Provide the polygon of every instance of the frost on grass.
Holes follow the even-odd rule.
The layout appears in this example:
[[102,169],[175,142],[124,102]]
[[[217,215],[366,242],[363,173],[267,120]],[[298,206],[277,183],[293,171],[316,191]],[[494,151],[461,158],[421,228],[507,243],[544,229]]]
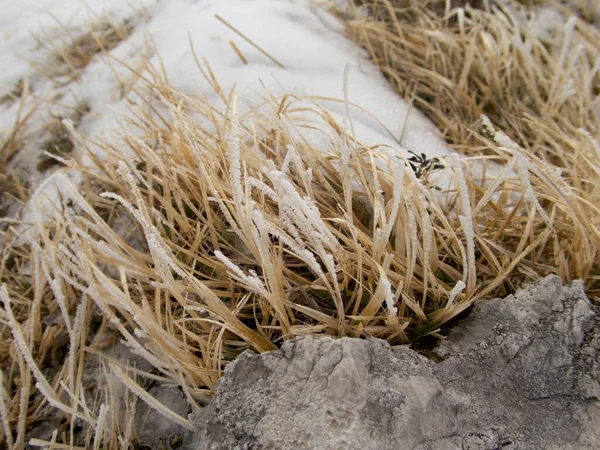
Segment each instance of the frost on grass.
[[[5,441],[16,447],[27,442],[28,423],[46,419],[65,420],[67,431],[48,438],[63,446],[119,448],[135,440],[132,424],[119,415],[124,397],[129,412],[138,398],[184,428],[188,423],[148,395],[143,379],[180,386],[193,407],[207,400],[227,364],[246,348],[260,352],[274,349],[284,340],[307,334],[384,338],[394,344],[406,344],[433,333],[479,298],[504,295],[522,283],[555,272],[566,281],[576,277],[592,279],[599,235],[588,213],[594,203],[583,194],[596,191],[571,175],[593,166],[595,130],[585,125],[593,139],[580,132],[585,158],[558,174],[548,160],[532,154],[497,116],[492,123],[504,125],[488,139],[477,126],[467,133],[440,119],[455,146],[475,140],[501,168],[492,175],[474,169],[480,158],[449,157],[434,173],[417,173],[395,143],[378,147],[380,134],[360,134],[374,124],[371,116],[357,113],[352,86],[359,74],[352,69],[343,88],[337,75],[335,85],[345,97],[328,110],[316,102],[318,96],[265,95],[257,109],[245,108],[228,87],[220,87],[206,66],[201,66],[221,103],[175,89],[162,74],[150,67],[137,97],[130,99],[134,115],[114,142],[102,141],[92,150],[75,130],[69,130],[95,167],[69,160],[70,168],[82,173],[78,184],[61,170],[36,191],[33,213],[25,224],[7,230],[1,253],[0,361],[9,363],[1,368],[0,409],[2,428],[11,430]],[[145,372],[102,356],[108,383],[85,394],[84,364],[102,352],[116,338],[153,368]],[[44,362],[59,331],[69,343],[66,363],[51,371]],[[271,49],[289,67],[292,62],[279,49]],[[263,56],[240,47],[249,61]],[[440,104],[429,116],[447,117]],[[46,187],[60,186],[46,202]],[[404,144],[420,141],[409,133]],[[51,445],[37,438],[31,445]],[[559,76],[556,91],[565,92]]]
[[[235,91],[228,98],[230,114],[224,118],[200,99],[193,101],[164,85],[161,102],[170,106],[170,121],[144,114],[148,105],[139,104],[141,137],[124,137],[120,146],[105,144],[105,158],[93,169],[82,167],[80,189],[62,173],[55,176],[62,189],[53,206],[40,211],[25,240],[4,250],[3,331],[33,377],[30,388],[39,389],[49,410],[80,419],[89,429],[88,446],[100,445],[92,434],[115,444],[125,440],[125,428],[119,436],[109,432],[119,417],[111,412],[118,408],[108,397],[93,406],[75,395],[81,375],[82,339],[90,339],[90,319],[95,318],[152,366],[156,372],[137,375],[159,377],[181,386],[193,402],[212,390],[227,363],[243,350],[271,351],[283,340],[310,333],[383,338],[402,345],[437,330],[479,297],[504,294],[506,283],[519,284],[546,272],[555,258],[572,262],[571,246],[555,247],[556,224],[574,223],[581,218],[571,214],[564,196],[542,165],[515,144],[489,145],[506,167],[497,179],[477,180],[469,160],[450,157],[441,171],[449,182],[444,190],[428,177],[418,177],[408,161],[362,143],[333,121],[322,131],[330,136],[329,153],[310,146],[294,132],[294,120],[273,100],[270,113],[238,116]],[[39,321],[40,308],[52,307],[72,346],[64,369],[49,379],[32,348],[31,337],[45,332]],[[160,406],[124,369],[109,365],[115,381],[170,419],[185,427],[187,420]],[[5,386],[2,421],[19,430],[10,438],[22,440],[26,430],[18,428],[18,412],[11,412],[23,390]],[[29,291],[20,289],[13,276],[21,271],[33,277]],[[221,139],[205,132],[196,117],[212,120]],[[113,228],[114,222],[134,224],[129,234]],[[543,190],[544,202],[528,199]],[[581,239],[578,235],[562,235],[565,241]],[[35,307],[24,301],[31,294]],[[27,268],[18,261],[34,261]],[[86,444],[82,434],[74,440]],[[148,145],[158,139],[160,147]]]
[[[600,291],[600,276],[592,267],[599,263],[600,212],[596,206],[600,197],[598,140],[600,136],[598,100],[600,85],[598,58],[600,33],[597,27],[590,26],[589,2],[504,2],[502,8],[489,10],[484,4],[412,1],[400,8],[390,9],[390,2],[381,0],[363,0],[360,8],[345,8],[339,11],[348,35],[365,50],[400,94],[413,99],[418,108],[442,130],[449,145],[460,153],[471,155],[482,164],[481,172],[472,171],[474,178],[488,175],[490,179],[473,211],[478,215],[483,204],[495,203],[501,199],[493,197],[503,182],[522,194],[531,212],[526,220],[528,232],[539,233],[539,239],[548,243],[546,250],[536,260],[548,257],[554,270],[566,281],[576,278],[584,278],[590,298],[597,298]],[[520,239],[518,233],[507,224],[498,223],[497,237]],[[512,155],[507,164],[492,166],[487,163],[496,160],[496,145]],[[572,216],[576,229],[569,230],[567,224],[554,215],[557,211]],[[527,246],[522,239],[517,252],[506,257],[515,259]],[[497,260],[492,266],[503,278],[502,262]],[[578,237],[569,241],[572,247],[569,251],[562,237],[566,235]],[[538,216],[546,225],[544,230],[535,229]],[[546,194],[558,201],[552,208],[546,201]],[[571,257],[563,259],[565,252],[571,253]]]

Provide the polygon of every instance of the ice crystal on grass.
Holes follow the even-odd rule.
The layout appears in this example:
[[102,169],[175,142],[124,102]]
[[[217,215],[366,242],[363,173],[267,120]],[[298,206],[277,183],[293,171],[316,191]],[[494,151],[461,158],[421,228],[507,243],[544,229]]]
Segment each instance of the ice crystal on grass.
[[256,293],[260,295],[268,295],[266,290],[263,284],[256,274],[246,275],[242,270],[219,251],[215,251],[216,258],[220,260],[234,275],[238,281],[242,283],[251,291]]
[[[447,17],[417,1],[405,8],[393,10],[403,28],[395,34],[396,23],[375,24],[373,15],[346,24],[370,42],[369,49],[386,68],[390,82],[410,97],[442,129],[458,155],[434,162],[425,141],[411,144],[419,159],[392,143],[368,142],[357,135],[373,117],[352,103],[356,92],[347,77],[345,100],[326,99],[339,107],[338,115],[319,106],[315,97],[267,95],[259,108],[242,111],[233,92],[228,97],[209,68],[200,66],[221,105],[178,91],[156,67],[148,66],[130,100],[133,116],[111,142],[97,140],[93,144],[66,125],[75,146],[93,161],[93,168],[71,159],[68,167],[50,176],[34,194],[26,223],[8,226],[2,236],[6,244],[0,249],[1,313],[0,359],[11,359],[21,385],[9,384],[6,369],[0,396],[0,422],[15,431],[0,446],[11,439],[15,447],[24,443],[28,425],[51,413],[68,424],[68,433],[54,433],[53,443],[34,439],[32,445],[120,448],[134,442],[131,413],[138,397],[183,427],[189,423],[153,399],[136,377],[179,386],[193,408],[207,400],[228,363],[243,350],[269,351],[290,338],[311,333],[387,339],[391,344],[408,344],[441,327],[480,298],[503,296],[510,290],[552,272],[566,280],[584,278],[591,298],[597,295],[598,221],[598,173],[597,128],[590,100],[581,94],[595,88],[588,67],[591,43],[582,41],[578,22],[570,33],[573,45],[586,44],[575,60],[569,55],[558,65],[563,43],[555,53],[544,50],[533,37],[521,46],[511,22],[491,11],[463,9],[467,21],[457,24],[454,8]],[[90,357],[103,354],[103,344],[117,339],[152,368],[151,374],[110,360],[106,382],[91,390],[94,400],[83,394],[84,371]],[[51,340],[57,327],[70,346],[59,372],[48,372],[44,355],[52,355]],[[119,390],[126,387],[127,423],[119,419]],[[350,131],[336,121],[346,108],[354,114]],[[489,114],[488,133],[481,135],[481,112]],[[469,39],[475,29],[481,40]],[[450,79],[451,90],[439,80]],[[571,88],[579,95],[565,98]],[[474,59],[464,65],[465,53]],[[523,96],[523,85],[533,90]],[[554,63],[538,59],[543,54]]]
[[7,401],[9,398],[5,388],[5,378],[2,369],[0,369],[0,419],[8,447],[9,448],[13,448],[14,444],[12,427],[10,426],[9,415],[9,409],[7,405]]

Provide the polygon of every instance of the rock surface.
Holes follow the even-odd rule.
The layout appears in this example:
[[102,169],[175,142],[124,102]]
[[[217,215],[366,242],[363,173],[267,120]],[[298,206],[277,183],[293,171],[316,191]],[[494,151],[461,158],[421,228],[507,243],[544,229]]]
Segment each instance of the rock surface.
[[[143,402],[138,402],[135,414],[135,427],[137,431],[137,443],[142,448],[160,449],[163,450],[176,449],[181,437],[186,431],[186,429],[165,419],[163,415]],[[189,411],[189,407],[182,391],[177,386],[154,386],[147,392],[162,404],[180,416],[186,417]]]
[[393,349],[383,340],[335,339],[324,337],[304,337],[285,343],[280,350],[259,355],[247,351],[228,367],[209,406],[191,417],[200,431],[185,439],[183,448],[198,449],[448,449],[481,450],[504,449],[600,449],[600,408],[599,319],[578,281],[564,288],[557,277],[549,277],[511,296],[478,303],[466,320],[459,324],[437,350],[442,361],[436,363],[407,348]]

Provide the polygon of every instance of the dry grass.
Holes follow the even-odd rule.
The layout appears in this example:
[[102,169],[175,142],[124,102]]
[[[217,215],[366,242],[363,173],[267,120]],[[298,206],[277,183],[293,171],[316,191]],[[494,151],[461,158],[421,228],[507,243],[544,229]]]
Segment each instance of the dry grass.
[[82,70],[91,62],[96,55],[109,52],[130,36],[134,29],[132,22],[128,19],[123,20],[105,17],[97,17],[91,22],[86,31],[77,34],[62,25],[64,32],[58,41],[43,35],[37,37],[38,44],[49,53],[49,58],[42,64],[33,64],[37,71],[43,76],[56,81],[67,83],[77,78]]
[[600,6],[596,0],[575,0],[556,2],[547,2],[547,0],[543,0],[538,3],[545,5],[560,8],[560,10],[573,15],[576,15],[590,24],[600,26]]
[[68,158],[74,149],[75,146],[69,131],[63,122],[65,119],[70,120],[74,127],[78,126],[83,118],[89,111],[89,106],[85,104],[80,104],[72,111],[70,116],[66,117],[59,115],[53,116],[49,122],[44,126],[47,136],[43,146],[44,153],[39,156],[37,167],[37,171],[44,172],[51,168],[62,164],[60,160],[55,157],[57,156],[62,159]]
[[[30,101],[30,88],[27,82],[20,84],[18,96],[13,91],[10,102],[19,101],[13,126],[7,130],[0,130],[0,220],[6,215],[9,210],[17,204],[23,205],[29,197],[29,184],[27,171],[14,162],[18,155],[23,149],[26,138],[28,124],[37,112],[43,100],[37,100]],[[0,221],[0,230],[5,230],[6,224]]]
[[[494,125],[527,151],[552,167],[575,194],[568,201],[581,215],[581,231],[555,224],[558,237],[573,236],[581,232],[589,236],[592,247],[581,246],[569,256],[556,253],[548,265],[566,281],[576,278],[584,278],[590,297],[600,296],[600,279],[597,250],[600,237],[600,184],[599,180],[600,152],[600,31],[576,16],[556,29],[552,38],[535,37],[526,23],[519,23],[518,15],[535,16],[537,10],[512,2],[509,10],[491,2],[475,2],[479,7],[457,7],[439,0],[413,2],[377,0],[360,3],[372,13],[369,18],[360,17],[356,8],[344,17],[348,35],[367,50],[371,58],[401,95],[409,99],[443,131],[448,143],[460,153],[470,155],[491,154],[481,123],[481,115],[486,115]],[[567,18],[573,11],[556,1],[546,0],[538,3],[562,12]],[[588,2],[571,2],[572,9],[580,11]]]
[[[0,422],[9,431],[3,443],[9,448],[22,448],[31,429],[45,420],[56,424],[56,432],[49,441],[35,438],[33,444],[61,448],[136,448],[135,431],[131,425],[133,398],[139,398],[182,427],[189,427],[189,422],[158,403],[143,388],[147,378],[179,384],[193,409],[200,407],[213,390],[227,363],[246,348],[261,352],[276,348],[283,340],[306,334],[384,338],[393,344],[407,344],[434,333],[478,299],[510,293],[521,284],[555,272],[565,280],[583,278],[591,295],[598,286],[597,259],[600,235],[596,205],[599,158],[588,98],[533,98],[526,111],[515,109],[522,101],[501,58],[488,74],[476,47],[462,87],[443,87],[455,81],[460,43],[469,41],[451,17],[445,26],[456,34],[455,39],[440,39],[448,30],[436,30],[433,10],[410,7],[414,28],[400,40],[389,22],[349,20],[349,30],[375,50],[388,38],[387,55],[404,44],[416,54],[396,71],[411,80],[415,103],[443,128],[450,142],[469,158],[447,157],[417,176],[408,161],[381,147],[368,147],[351,137],[316,103],[311,113],[294,97],[267,98],[263,110],[238,115],[235,91],[222,96],[228,108],[225,115],[201,98],[187,98],[170,87],[156,70],[136,74],[139,83],[129,88],[148,102],[139,104],[119,143],[103,143],[104,158],[95,158],[95,168],[66,163],[83,174],[78,187],[66,175],[57,175],[63,197],[31,224],[7,230],[0,258]],[[90,388],[86,365],[117,337],[155,367],[151,374],[133,370],[122,362],[103,358],[106,384]],[[297,131],[317,125],[330,140],[326,148],[312,148]],[[484,158],[499,165],[498,175],[482,174],[477,167]],[[533,59],[533,74],[544,73],[551,60]],[[566,60],[555,83],[554,92],[561,93]],[[380,54],[378,61],[391,80],[394,74]],[[117,386],[125,386],[131,399],[123,402]],[[572,76],[586,77],[576,59]],[[481,113],[486,112],[494,125],[479,123]],[[439,177],[450,180],[448,189],[439,190]],[[561,163],[564,176],[557,174],[552,163]],[[479,21],[494,14],[475,11]],[[203,68],[217,93],[223,91]],[[539,142],[529,140],[538,126]],[[587,125],[588,135],[576,130]]]
[[20,95],[20,102],[16,114],[14,124],[9,130],[0,130],[0,173],[4,173],[9,167],[10,163],[23,146],[23,136],[28,122],[35,113],[39,106],[39,102],[31,104],[25,100],[29,91],[27,82]]
[[12,89],[0,97],[0,105],[8,105],[21,98],[25,90],[25,84],[23,80],[18,80],[15,84]]

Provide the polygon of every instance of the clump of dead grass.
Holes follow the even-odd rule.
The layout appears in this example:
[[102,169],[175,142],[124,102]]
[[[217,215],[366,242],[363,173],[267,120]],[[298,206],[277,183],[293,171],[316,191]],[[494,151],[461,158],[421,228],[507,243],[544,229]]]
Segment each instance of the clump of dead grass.
[[44,127],[47,137],[42,148],[44,152],[39,156],[37,167],[37,171],[44,172],[51,168],[62,164],[61,160],[67,159],[74,149],[75,145],[68,129],[63,122],[65,119],[70,121],[74,127],[78,126],[83,118],[89,111],[89,106],[85,104],[79,104],[72,112],[71,116],[58,115],[52,116],[50,121]]
[[64,32],[59,40],[48,38],[44,36],[37,36],[37,43],[48,52],[49,58],[42,64],[33,65],[42,76],[61,82],[69,82],[78,77],[80,72],[91,62],[96,55],[109,52],[130,36],[134,29],[132,19],[119,19],[108,17],[96,17],[82,34],[76,34],[64,26]]
[[19,79],[10,90],[0,97],[0,105],[7,105],[12,103],[16,101],[21,98],[25,90],[25,82],[21,79]]
[[23,90],[20,95],[20,102],[16,111],[14,124],[9,130],[0,130],[0,173],[4,173],[15,156],[19,152],[23,145],[23,136],[27,123],[35,113],[40,103],[30,104],[25,100],[29,91],[28,83],[25,83]]
[[[349,29],[381,40],[365,42],[383,68],[403,42],[423,60],[408,55],[404,76],[413,76],[413,83],[405,87],[389,67],[388,74],[401,92],[414,92],[415,104],[444,129],[450,143],[470,157],[449,156],[416,175],[410,161],[383,147],[368,147],[353,137],[316,104],[310,113],[295,97],[268,98],[261,109],[238,115],[235,91],[226,96],[207,70],[203,71],[227,104],[225,115],[202,98],[188,98],[173,90],[158,73],[136,74],[136,79],[147,84],[148,95],[131,85],[138,97],[149,99],[124,128],[121,141],[102,143],[104,157],[89,153],[96,167],[83,167],[73,160],[54,177],[62,193],[56,204],[41,208],[33,223],[6,231],[0,261],[0,419],[8,448],[19,448],[26,443],[54,448],[136,448],[133,422],[134,397],[141,399],[184,428],[192,425],[152,398],[144,388],[146,378],[180,385],[193,410],[199,408],[214,388],[227,363],[244,350],[266,351],[295,336],[310,334],[383,338],[394,344],[406,344],[433,333],[479,298],[504,295],[523,283],[550,273],[586,280],[589,294],[594,292],[599,239],[594,180],[598,174],[593,127],[579,133],[575,117],[591,118],[584,100],[561,99],[553,115],[540,108],[550,106],[534,96],[526,115],[504,96],[519,98],[512,81],[506,85],[485,72],[476,46],[462,86],[454,85],[457,66],[432,65],[437,48],[453,64],[467,38],[455,29],[473,24],[455,10],[437,30],[436,11],[409,7],[411,20],[420,25],[399,39],[389,21],[355,19],[348,22]],[[132,369],[122,362],[104,358],[105,386],[92,388],[85,384],[86,362],[105,347],[114,334],[155,368],[151,373]],[[316,148],[303,138],[301,130],[317,126],[328,138],[328,146]],[[57,424],[50,439],[29,439],[29,431],[42,420]],[[545,70],[549,60],[535,59],[534,73]],[[496,163],[494,174],[481,170],[481,161]],[[66,174],[76,169],[83,176],[78,186]],[[122,404],[117,384],[127,387],[128,400]],[[79,139],[69,121],[63,123],[73,139]],[[451,36],[456,35],[447,49],[439,36]],[[533,126],[539,126],[539,142],[531,139]],[[483,112],[492,119],[483,126],[479,121]],[[558,119],[565,107],[573,118]],[[499,108],[492,107],[492,94],[497,95]],[[377,53],[387,40],[386,53]]]
[[[600,279],[593,266],[599,263],[597,249],[600,236],[600,215],[597,206],[600,199],[600,156],[598,141],[600,137],[600,31],[579,18],[571,17],[563,26],[557,25],[548,33],[535,33],[532,23],[539,11],[536,6],[524,6],[517,3],[475,2],[477,8],[461,2],[377,0],[356,2],[369,14],[360,14],[358,7],[345,11],[344,18],[348,35],[367,50],[371,58],[401,95],[409,99],[443,131],[448,142],[463,155],[490,154],[488,141],[482,138],[481,116],[486,115],[498,129],[505,133],[520,146],[558,172],[576,195],[568,200],[582,215],[581,226],[593,241],[593,249],[579,247],[579,253],[565,259],[558,251],[548,261],[548,272],[559,273],[565,282],[575,278],[584,278],[590,297],[600,295]],[[572,11],[557,1],[534,2],[561,12],[568,18]],[[558,236],[574,236],[581,231],[555,224]],[[576,262],[577,258],[586,261],[582,267]]]
[[[10,208],[17,204],[24,204],[29,196],[29,184],[27,171],[13,162],[23,149],[26,138],[28,124],[37,112],[42,100],[30,101],[29,95],[30,91],[29,84],[25,81],[21,87],[18,98],[14,97],[14,101],[18,100],[19,104],[15,106],[16,110],[14,125],[9,130],[0,130],[0,220],[4,217]],[[5,224],[0,221],[0,230],[5,229]]]
[[[516,285],[551,271],[564,270],[563,276],[587,276],[597,248],[597,236],[588,231],[579,193],[568,186],[547,164],[488,125],[491,138],[479,137],[503,168],[495,177],[473,167],[481,158],[443,158],[443,168],[416,176],[409,161],[381,147],[369,147],[356,140],[315,104],[310,120],[305,106],[292,97],[268,98],[262,111],[238,115],[235,91],[227,99],[227,114],[222,114],[203,99],[183,97],[157,76],[147,79],[152,97],[160,99],[161,107],[140,106],[121,142],[103,144],[104,155],[92,169],[68,163],[83,173],[81,187],[59,174],[62,197],[54,207],[42,212],[23,238],[15,234],[1,256],[2,335],[10,344],[3,349],[4,420],[14,432],[10,439],[23,442],[33,421],[58,414],[68,425],[54,441],[89,448],[96,434],[108,448],[117,448],[132,430],[120,427],[124,419],[116,400],[109,398],[110,387],[97,392],[101,399],[92,404],[82,388],[84,360],[101,347],[90,325],[94,317],[153,365],[156,374],[133,372],[113,361],[109,370],[129,391],[184,428],[192,425],[150,397],[136,378],[156,376],[181,386],[193,409],[212,391],[226,364],[246,348],[261,352],[273,349],[284,340],[307,334],[384,338],[393,344],[407,344],[434,332],[480,298],[504,294]],[[313,148],[298,131],[317,124],[330,139],[327,148]],[[46,361],[58,352],[50,346],[60,334],[69,345],[64,365],[53,369]],[[448,180],[448,188],[440,190],[440,177]]]

